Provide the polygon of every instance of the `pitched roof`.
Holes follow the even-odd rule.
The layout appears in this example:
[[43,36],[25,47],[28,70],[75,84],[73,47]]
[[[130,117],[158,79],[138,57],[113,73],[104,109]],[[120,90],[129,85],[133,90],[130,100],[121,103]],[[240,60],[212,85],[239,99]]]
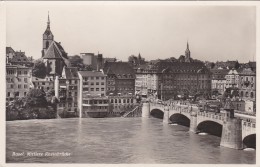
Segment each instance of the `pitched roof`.
[[251,68],[245,68],[240,71],[239,72],[240,75],[255,75],[257,74],[253,71],[252,70]]
[[65,67],[62,75],[63,76],[67,79],[78,79],[79,78],[78,75],[78,71],[76,67]]
[[191,72],[195,73],[200,72],[209,72],[209,71],[206,67],[202,62],[171,62],[163,60],[162,60],[150,66],[147,66],[148,69],[146,70],[156,70],[156,72],[160,73],[164,71],[166,69],[168,69],[169,72],[177,73],[182,72]]
[[79,71],[78,73],[82,76],[106,76],[103,72],[95,71]]
[[12,48],[13,47],[6,47],[6,54],[12,53],[16,53],[15,52]]
[[135,78],[135,72],[133,68],[129,63],[125,62],[106,62],[104,66],[103,70],[105,74],[112,74],[122,76],[127,75],[131,75],[131,78]]
[[61,57],[62,55],[58,47],[57,46],[56,44],[55,46],[55,42],[51,42],[51,43],[46,52],[43,58],[46,59],[59,59],[63,58]]
[[28,58],[26,57],[25,52],[15,52],[15,54],[11,60],[9,61],[14,62],[29,62]]

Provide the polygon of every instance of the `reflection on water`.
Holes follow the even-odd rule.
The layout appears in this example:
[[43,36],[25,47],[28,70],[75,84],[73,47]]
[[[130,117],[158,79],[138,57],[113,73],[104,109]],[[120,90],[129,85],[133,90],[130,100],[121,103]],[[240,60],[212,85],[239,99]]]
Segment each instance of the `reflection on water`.
[[[13,121],[7,122],[7,137],[6,141],[7,145],[6,156],[7,162],[20,162],[33,163],[37,162],[50,163],[193,163],[227,164],[232,163],[242,164],[255,163],[255,151],[248,151],[236,150],[219,147],[220,139],[219,137],[208,135],[198,135],[191,133],[187,127],[179,126],[174,126],[163,124],[162,120],[153,118],[146,119],[142,118],[107,118],[95,119],[87,118],[79,119],[75,118],[73,119],[39,120]],[[26,152],[35,152],[42,153],[49,152],[53,153],[60,152],[67,152],[71,154],[70,156],[26,156]],[[24,152],[25,156],[12,156],[13,152]]]

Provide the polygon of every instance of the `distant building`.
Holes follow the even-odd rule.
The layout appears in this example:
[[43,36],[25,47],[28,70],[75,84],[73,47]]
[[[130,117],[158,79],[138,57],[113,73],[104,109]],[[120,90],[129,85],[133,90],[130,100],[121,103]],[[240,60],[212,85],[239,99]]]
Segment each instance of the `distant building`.
[[105,96],[106,92],[106,77],[107,77],[103,72],[93,71],[80,71],[78,72],[80,81],[79,98],[79,116],[82,117],[103,117],[107,116],[109,107],[109,101],[107,96]]
[[32,77],[33,88],[42,89],[46,92],[52,89],[54,89],[54,81],[53,77],[48,77],[42,78]]
[[33,62],[28,58],[27,57],[25,54],[25,52],[17,51],[16,52],[10,47],[6,47],[6,63],[12,65],[18,65],[31,67],[33,66]]
[[211,82],[212,81],[211,85],[212,87],[211,86],[212,91],[213,91],[217,90],[219,94],[222,94],[223,95],[225,91],[226,87],[227,81],[225,77],[228,73],[229,71],[228,69],[224,69],[220,68],[221,69],[212,69],[210,70],[212,74],[212,78]]
[[238,88],[239,84],[239,74],[237,70],[233,69],[229,70],[229,71],[225,77],[226,79],[226,88]]
[[250,68],[244,68],[243,70],[239,72],[239,84],[238,86],[240,94],[240,97],[244,99],[251,100],[255,101],[256,95],[256,73]]
[[6,65],[6,96],[7,100],[12,100],[16,97],[25,97],[27,94],[29,90],[32,85],[31,77],[32,69],[29,67],[22,66],[18,65]]
[[135,72],[132,66],[130,66],[130,64],[126,62],[106,62],[104,65],[103,71],[107,76],[107,95],[133,95],[135,90]]
[[83,60],[83,64],[88,65],[90,65],[93,69],[94,70],[98,71],[102,68],[103,64],[103,55],[98,53],[98,55],[96,55],[93,53],[80,53],[80,56]]
[[202,95],[209,95],[211,92],[211,73],[205,66],[201,61],[195,60],[190,57],[191,54],[189,49],[189,45],[187,42],[187,47],[185,52],[185,56],[180,56],[179,61],[159,60],[152,61],[145,65],[135,69],[136,71],[136,77],[135,88],[136,92],[143,92],[140,94],[145,94],[156,97],[160,99],[167,100],[167,99],[187,96]]

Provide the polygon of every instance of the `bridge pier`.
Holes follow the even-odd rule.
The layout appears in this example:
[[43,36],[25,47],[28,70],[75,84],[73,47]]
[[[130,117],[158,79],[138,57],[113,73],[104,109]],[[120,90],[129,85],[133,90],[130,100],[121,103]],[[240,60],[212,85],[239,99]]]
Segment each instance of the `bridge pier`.
[[189,131],[196,133],[197,131],[197,112],[195,111],[191,111],[190,116],[190,127]]
[[170,123],[169,118],[169,107],[167,106],[165,106],[164,110],[163,123],[168,124]]
[[150,116],[150,103],[143,103],[142,110],[142,117],[145,118],[149,118]]
[[242,127],[241,120],[236,118],[232,118],[225,121],[224,120],[222,131],[221,141],[220,146],[226,147],[234,149],[243,149],[242,134]]
[[221,141],[220,146],[226,147],[234,149],[243,149],[242,134],[242,120],[234,117],[234,107],[230,99],[228,98],[224,107],[224,111],[225,118],[223,122],[222,131]]

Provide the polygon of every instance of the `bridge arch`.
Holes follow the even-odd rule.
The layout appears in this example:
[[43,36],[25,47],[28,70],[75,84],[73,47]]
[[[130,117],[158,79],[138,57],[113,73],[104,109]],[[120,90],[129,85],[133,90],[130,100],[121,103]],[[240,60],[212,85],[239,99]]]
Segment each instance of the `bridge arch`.
[[200,122],[197,126],[197,130],[200,132],[205,132],[215,136],[221,137],[222,133],[222,128],[223,128],[222,124],[219,123],[211,120],[207,120]]
[[256,149],[256,133],[248,135],[243,138],[243,143],[246,148],[252,148]]
[[161,109],[155,108],[151,110],[150,114],[151,116],[156,118],[163,119],[164,115],[164,113]]
[[179,113],[176,113],[172,114],[169,118],[169,120],[173,123],[177,123],[177,124],[185,126],[190,127],[190,118],[185,115]]

